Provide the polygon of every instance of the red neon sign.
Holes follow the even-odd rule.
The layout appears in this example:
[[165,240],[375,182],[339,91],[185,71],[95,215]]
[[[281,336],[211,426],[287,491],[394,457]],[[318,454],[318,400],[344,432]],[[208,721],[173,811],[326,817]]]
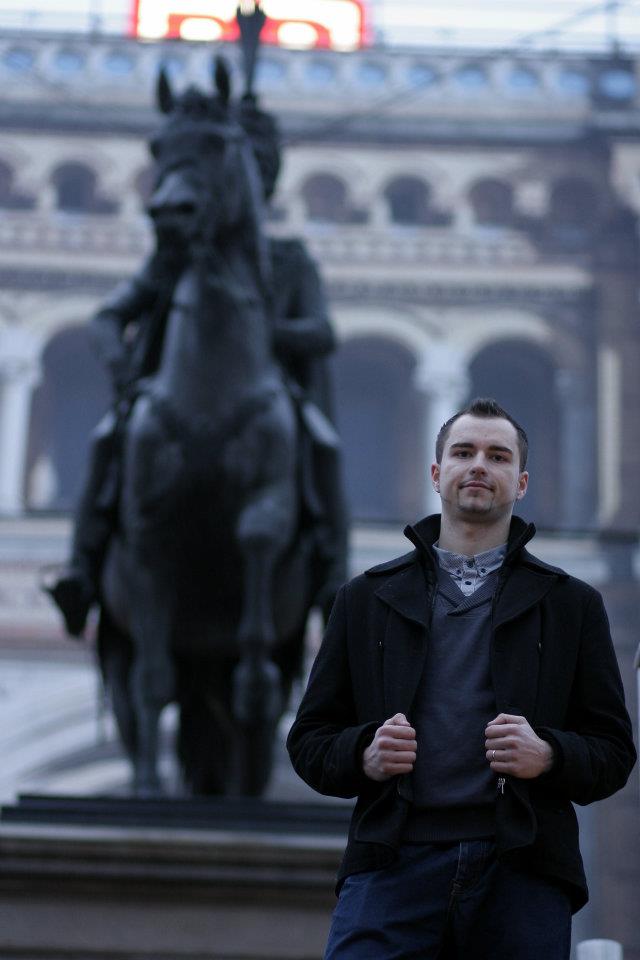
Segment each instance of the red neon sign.
[[[267,17],[261,36],[261,42],[297,49],[321,48],[347,51],[360,48],[368,43],[368,31],[363,0],[262,0],[261,7]],[[131,35],[141,39],[177,39],[211,41],[235,41],[239,34],[236,18],[237,0],[133,0],[131,23]]]

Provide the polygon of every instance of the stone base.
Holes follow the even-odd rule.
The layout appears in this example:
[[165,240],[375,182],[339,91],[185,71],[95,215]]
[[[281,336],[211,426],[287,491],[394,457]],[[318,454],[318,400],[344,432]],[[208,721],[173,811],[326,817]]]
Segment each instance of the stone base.
[[[328,820],[321,820],[321,805],[309,805],[309,831],[301,832],[301,820],[294,814],[292,832],[278,826],[275,803],[271,807],[273,829],[267,831],[260,820],[251,822],[248,829],[210,829],[196,816],[197,827],[165,826],[152,813],[149,826],[83,824],[67,822],[29,822],[13,808],[4,811],[0,831],[0,956],[5,960],[242,960],[318,960],[322,957],[334,896],[334,881],[344,844],[345,810],[328,809]],[[188,815],[189,800],[179,805],[181,815]]]

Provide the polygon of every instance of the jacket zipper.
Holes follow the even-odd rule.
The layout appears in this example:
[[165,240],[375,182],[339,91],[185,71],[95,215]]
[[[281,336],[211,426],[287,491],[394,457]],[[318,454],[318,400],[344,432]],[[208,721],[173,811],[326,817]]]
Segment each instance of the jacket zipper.
[[497,788],[499,792],[503,795],[504,795],[504,789],[506,782],[506,778],[504,777],[499,777],[497,783]]

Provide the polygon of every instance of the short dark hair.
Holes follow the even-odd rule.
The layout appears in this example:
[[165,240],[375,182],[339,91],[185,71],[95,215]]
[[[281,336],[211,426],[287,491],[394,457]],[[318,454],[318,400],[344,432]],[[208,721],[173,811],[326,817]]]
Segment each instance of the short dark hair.
[[528,438],[524,429],[509,413],[492,398],[475,398],[468,406],[454,414],[451,418],[444,423],[439,432],[436,441],[436,463],[441,463],[445,444],[452,425],[461,417],[465,415],[470,415],[481,418],[498,418],[505,419],[512,424],[516,431],[520,457],[520,471],[524,470],[526,466],[528,453]]

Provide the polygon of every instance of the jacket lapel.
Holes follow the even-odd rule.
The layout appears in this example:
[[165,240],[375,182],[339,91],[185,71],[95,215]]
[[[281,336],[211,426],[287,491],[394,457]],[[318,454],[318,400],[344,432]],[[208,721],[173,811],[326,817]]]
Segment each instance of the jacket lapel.
[[426,580],[420,564],[416,562],[388,580],[376,592],[376,596],[389,608],[383,652],[383,665],[385,708],[389,717],[399,712],[409,713],[423,669],[427,646],[426,639],[430,616],[429,597]]
[[556,580],[555,574],[534,571],[525,567],[515,567],[508,577],[497,602],[493,620],[494,634],[491,656],[492,676],[498,711],[523,716],[532,722],[535,709],[540,662],[541,620],[540,604]]
[[494,626],[496,630],[505,623],[520,616],[528,609],[539,604],[553,585],[557,578],[554,573],[535,570],[522,566],[515,566],[510,572],[500,593],[494,616]]
[[383,583],[376,591],[376,596],[403,617],[416,623],[424,628],[428,626],[430,616],[426,578],[419,562],[417,560]]

